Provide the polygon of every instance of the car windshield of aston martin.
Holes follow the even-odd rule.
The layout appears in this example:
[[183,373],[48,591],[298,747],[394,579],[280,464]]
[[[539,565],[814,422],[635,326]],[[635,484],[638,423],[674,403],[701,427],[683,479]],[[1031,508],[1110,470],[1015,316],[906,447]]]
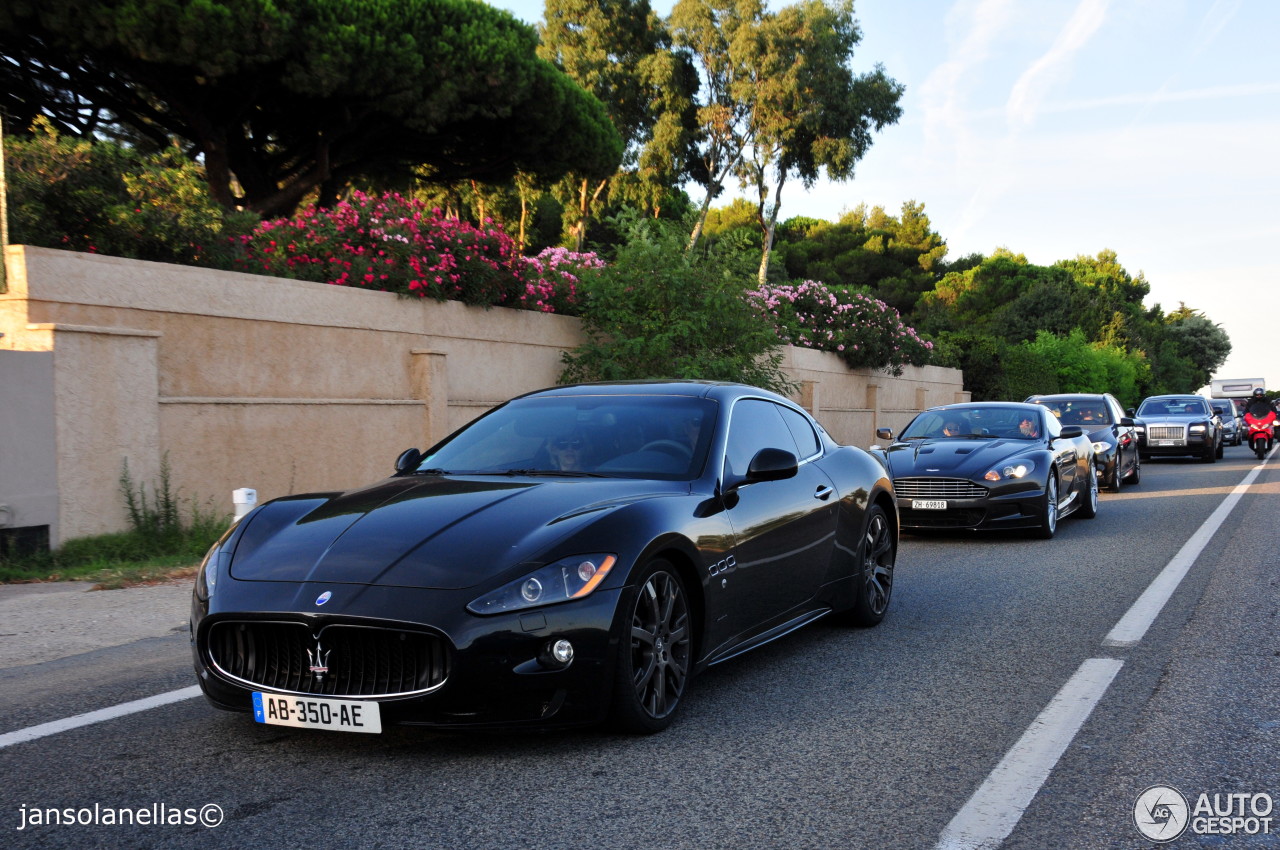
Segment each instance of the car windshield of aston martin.
[[898,438],[903,440],[940,439],[988,439],[1003,438],[1033,440],[1038,438],[1042,430],[1038,411],[1028,411],[1024,408],[997,406],[985,406],[980,408],[943,409],[926,411],[913,420]]
[[620,395],[612,396],[563,396],[517,399],[483,416],[424,456],[418,471],[460,474],[546,474],[689,480],[699,476],[705,462],[715,420],[715,402],[699,398]]

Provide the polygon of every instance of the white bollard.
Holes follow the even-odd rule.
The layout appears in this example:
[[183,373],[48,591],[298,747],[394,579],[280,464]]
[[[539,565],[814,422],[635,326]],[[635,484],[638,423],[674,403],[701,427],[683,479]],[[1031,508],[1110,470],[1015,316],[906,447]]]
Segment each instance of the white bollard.
[[257,494],[256,490],[249,488],[241,488],[233,491],[234,519],[238,520],[251,511],[256,506],[257,498]]

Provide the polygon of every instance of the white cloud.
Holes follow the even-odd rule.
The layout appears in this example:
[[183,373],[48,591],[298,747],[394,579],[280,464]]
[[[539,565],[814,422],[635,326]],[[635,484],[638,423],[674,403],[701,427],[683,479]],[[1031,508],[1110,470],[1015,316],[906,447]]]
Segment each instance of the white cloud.
[[1014,84],[1005,109],[1010,123],[1014,127],[1030,125],[1034,120],[1040,106],[1052,84],[1063,75],[1073,56],[1085,46],[1105,21],[1109,0],[1082,0],[1054,44]]

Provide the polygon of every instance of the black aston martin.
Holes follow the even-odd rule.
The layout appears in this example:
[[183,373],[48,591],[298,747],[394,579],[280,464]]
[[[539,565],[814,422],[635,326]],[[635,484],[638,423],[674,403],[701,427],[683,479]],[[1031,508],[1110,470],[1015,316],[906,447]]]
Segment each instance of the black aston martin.
[[[1080,426],[1064,426],[1042,406],[1022,403],[976,402],[932,408],[917,415],[887,448],[877,450],[892,476],[903,529],[1026,529],[1046,540],[1055,534],[1059,519],[1075,513],[1087,518],[1095,517],[1098,503],[1098,481],[1094,471],[1093,446]],[[893,439],[887,428],[877,432],[880,439]]]
[[209,552],[197,579],[190,622],[195,671],[206,697],[219,708],[252,712],[264,724],[376,733],[389,723],[454,727],[588,724],[608,720],[622,730],[652,733],[668,726],[693,675],[832,613],[860,626],[880,623],[890,601],[898,539],[898,514],[889,477],[878,462],[861,449],[837,445],[808,414],[781,396],[747,386],[704,382],[577,385],[530,393],[501,405],[427,450],[402,453],[392,477],[353,491],[290,496],[265,503],[241,519]]

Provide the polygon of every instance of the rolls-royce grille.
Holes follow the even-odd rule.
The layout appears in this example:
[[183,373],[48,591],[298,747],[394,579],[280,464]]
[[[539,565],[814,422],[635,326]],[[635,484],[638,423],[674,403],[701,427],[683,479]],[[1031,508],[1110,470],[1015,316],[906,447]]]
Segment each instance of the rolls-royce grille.
[[317,636],[303,623],[260,621],[219,622],[210,627],[208,652],[217,670],[239,682],[275,691],[343,697],[408,695],[432,690],[443,684],[448,674],[448,654],[444,639],[427,633],[366,626],[333,625],[323,628]]
[[893,481],[897,497],[919,499],[962,499],[985,498],[988,493],[987,488],[966,479],[922,477],[918,478],[904,478]]
[[1170,426],[1153,425],[1148,427],[1147,432],[1147,436],[1148,440],[1175,440],[1179,442],[1185,441],[1185,432],[1183,426],[1178,425]]

